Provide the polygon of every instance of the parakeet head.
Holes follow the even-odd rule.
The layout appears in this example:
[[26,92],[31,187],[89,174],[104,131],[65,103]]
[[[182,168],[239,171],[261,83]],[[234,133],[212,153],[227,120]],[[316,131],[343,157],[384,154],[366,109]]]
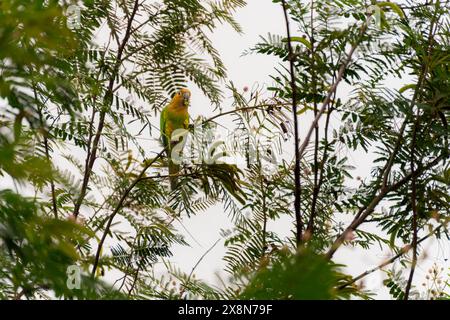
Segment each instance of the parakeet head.
[[188,107],[190,103],[191,93],[187,88],[184,88],[177,92],[173,98],[173,101],[180,105],[187,107]]

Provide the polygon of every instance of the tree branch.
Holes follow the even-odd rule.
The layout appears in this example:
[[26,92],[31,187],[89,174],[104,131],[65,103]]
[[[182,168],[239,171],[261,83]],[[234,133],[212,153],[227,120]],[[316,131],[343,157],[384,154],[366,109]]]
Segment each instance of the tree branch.
[[282,104],[262,104],[255,106],[246,107],[240,108],[233,110],[227,111],[213,116],[203,121],[202,124],[205,124],[210,122],[220,117],[245,111],[250,111],[260,109],[265,110],[265,107],[278,107],[288,105],[286,104],[280,103]]
[[[394,262],[408,252],[413,246],[413,244],[411,244],[406,246],[395,255],[389,259],[385,261],[379,265],[371,269],[366,271],[355,277],[350,281],[338,287],[337,289],[340,290],[353,284],[359,280],[376,271],[381,269],[386,266]],[[421,243],[435,234],[445,225],[442,224],[437,227],[431,232],[419,240],[417,241],[417,245]]]
[[[407,284],[405,291],[404,300],[408,300],[413,278],[417,261],[417,239],[418,229],[417,222],[418,218],[416,197],[417,191],[417,177],[413,176],[411,180],[411,205],[413,214],[412,223],[413,240],[412,241],[413,255],[411,268]],[[413,134],[411,146],[411,153],[410,168],[411,172],[415,172],[415,159],[416,139],[418,122],[417,124],[417,120],[413,130]]]
[[[417,179],[413,176],[411,180],[411,187],[412,191],[411,196],[411,204],[413,215],[412,227],[413,237],[412,245],[413,247],[413,255],[410,273],[407,284],[405,289],[405,293],[404,300],[408,300],[411,287],[417,262],[417,245],[418,221],[417,202],[416,198],[417,192]],[[411,145],[410,164],[411,172],[415,172],[415,161],[416,143],[417,131],[420,124],[419,120],[420,110],[421,109],[417,109],[416,114],[416,118],[413,129],[413,133]],[[431,60],[431,51],[433,47],[434,33],[434,27],[436,22],[438,9],[439,9],[439,0],[436,4],[436,9],[430,24],[430,29],[428,39],[427,61]],[[412,108],[411,113],[415,112]],[[432,0],[430,4],[435,3]],[[427,70],[425,68],[425,73]],[[425,67],[428,68],[428,65]]]
[[[308,234],[309,239],[312,235],[314,225],[314,221],[316,214],[316,207],[319,193],[320,189],[319,185],[323,176],[322,172],[323,168],[321,165],[319,169],[319,163],[318,157],[319,151],[319,124],[315,128],[314,151],[314,163],[313,167],[314,177],[314,182],[310,216],[307,226]],[[310,42],[311,44],[311,73],[313,92],[314,117],[316,117],[318,112],[318,105],[316,97],[317,93],[317,79],[315,67],[315,52],[314,19],[314,0],[311,0],[310,16],[311,30]],[[329,120],[329,115],[328,113],[326,127]],[[320,179],[319,176],[319,171],[320,169]],[[323,163],[325,161],[320,161]],[[324,158],[325,160],[325,153]]]
[[[345,230],[335,241],[325,256],[330,259],[343,242],[347,233],[355,229],[364,222],[368,215],[370,215],[381,200],[390,192],[398,188],[411,179],[416,177],[416,173],[411,170],[411,173],[390,187],[387,187],[389,175],[393,166],[396,157],[401,147],[403,139],[403,134],[406,128],[409,118],[409,114],[407,114],[400,130],[398,136],[394,149],[391,154],[388,161],[382,171],[382,183],[380,193],[371,202],[367,208],[361,208],[350,225]],[[422,62],[421,68],[417,85],[412,99],[410,105],[410,110],[413,110],[423,86],[427,75],[431,58],[431,51],[433,43],[433,32],[437,11],[436,9],[431,25],[430,32],[428,38],[427,57]],[[441,160],[449,157],[442,155],[426,166],[430,168],[437,164]],[[423,169],[417,176],[418,176],[428,169]]]
[[294,63],[295,59],[291,41],[290,26],[287,6],[285,0],[282,0],[282,4],[285,20],[288,44],[289,56],[289,62],[291,82],[290,82],[292,93],[292,110],[294,121],[295,157],[294,180],[295,185],[294,190],[294,204],[296,223],[296,242],[298,247],[302,241],[303,223],[300,209],[301,201],[301,192],[300,169],[300,164],[301,154],[299,151],[299,137],[298,126],[297,103],[297,90]]
[[[50,146],[49,148],[48,133],[49,135],[47,128],[44,128],[45,125],[42,113],[41,103],[38,98],[37,89],[35,84],[33,85],[34,97],[35,101],[38,106],[37,110],[38,110],[39,119],[41,128],[40,128],[43,132],[43,139],[46,159],[51,165]],[[59,218],[58,217],[58,211],[56,197],[55,185],[53,173],[53,167],[52,172],[50,179],[51,197],[53,214],[55,219]]]
[[[323,101],[321,109],[318,112],[307,133],[303,143],[300,147],[299,152],[299,157],[303,156],[303,154],[310,141],[311,136],[321,117],[327,108],[331,101],[334,94],[337,90],[338,86],[342,80],[347,67],[351,61],[352,57],[356,50],[359,44],[359,41],[356,41],[352,46],[349,52],[343,62],[340,68],[337,76],[335,81],[329,90],[327,95],[324,101]],[[365,22],[361,28],[360,33],[360,37],[364,34],[367,29],[368,22]]]
[[145,166],[137,177],[133,181],[130,185],[124,192],[120,198],[114,210],[109,217],[108,221],[101,239],[98,246],[91,274],[94,278],[98,264],[102,247],[109,231],[114,218],[121,208],[124,202],[127,198],[129,194],[137,184],[141,181],[147,170],[149,168],[163,155],[167,148],[164,148],[156,157]]
[[75,204],[73,214],[76,219],[79,214],[79,211],[86,194],[93,167],[96,160],[96,156],[105,121],[106,114],[112,103],[112,92],[115,81],[119,71],[122,60],[122,56],[131,34],[132,26],[135,17],[139,6],[139,1],[135,0],[135,1],[132,13],[128,22],[124,37],[118,49],[116,60],[103,101],[103,105],[100,114],[99,122],[95,136],[92,145],[91,153],[88,156],[86,160],[87,164],[84,176],[80,194]]
[[352,222],[337,238],[329,250],[325,255],[326,259],[331,259],[334,254],[340,246],[344,243],[347,233],[357,229],[374,210],[377,205],[385,198],[385,196],[391,192],[396,190],[411,180],[415,175],[415,177],[419,176],[428,170],[436,166],[439,162],[448,157],[448,156],[441,155],[433,160],[429,164],[424,167],[420,168],[414,172],[411,172],[403,178],[391,185],[381,190],[379,194],[373,199],[367,207],[362,207],[359,211],[355,218]]
[[186,282],[189,283],[190,280],[193,273],[197,267],[208,253],[220,242],[221,238],[220,238],[204,253],[196,263],[192,269],[188,277]]

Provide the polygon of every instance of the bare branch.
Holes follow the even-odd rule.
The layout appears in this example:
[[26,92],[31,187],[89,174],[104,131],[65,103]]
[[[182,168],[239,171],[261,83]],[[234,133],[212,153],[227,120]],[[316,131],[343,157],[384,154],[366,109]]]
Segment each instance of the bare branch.
[[[355,277],[349,282],[342,285],[338,287],[338,290],[344,289],[344,288],[349,286],[360,280],[370,274],[376,271],[381,269],[386,266],[394,262],[401,257],[407,253],[414,246],[411,244],[406,246],[395,255],[389,259],[385,261],[379,265],[371,269],[366,271]],[[418,239],[417,244],[419,244],[437,233],[444,225],[442,224],[437,227],[431,232],[419,240]]]
[[91,151],[86,160],[87,165],[86,167],[80,194],[75,204],[73,214],[76,219],[79,214],[79,211],[86,194],[94,164],[96,160],[97,152],[100,140],[104,127],[106,114],[108,109],[112,103],[112,92],[114,84],[120,68],[123,53],[126,45],[131,35],[132,25],[139,6],[139,1],[135,0],[133,11],[128,22],[124,37],[118,50],[115,64],[109,82],[109,84],[104,97],[97,130],[93,142]]
[[291,82],[290,82],[292,93],[292,109],[294,121],[295,156],[294,179],[295,186],[294,189],[294,204],[296,224],[296,242],[298,247],[302,241],[303,225],[300,209],[301,201],[301,192],[300,169],[300,164],[301,154],[299,151],[299,137],[298,126],[297,103],[297,90],[294,63],[295,59],[291,41],[291,37],[289,19],[287,6],[285,0],[282,0],[282,3],[285,20],[287,35],[287,39],[289,54],[289,61]]
[[98,264],[102,247],[109,231],[112,223],[116,215],[122,208],[124,202],[127,198],[129,194],[134,188],[142,179],[148,169],[161,157],[162,157],[166,150],[165,147],[153,160],[146,164],[140,173],[133,181],[127,189],[125,190],[115,208],[109,217],[102,237],[99,243],[96,254],[91,274],[94,278]]

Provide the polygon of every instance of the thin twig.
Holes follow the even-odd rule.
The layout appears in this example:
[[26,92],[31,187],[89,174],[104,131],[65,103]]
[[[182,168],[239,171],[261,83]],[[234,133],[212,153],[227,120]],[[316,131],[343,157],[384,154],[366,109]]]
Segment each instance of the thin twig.
[[132,292],[134,289],[138,279],[139,271],[140,273],[140,267],[142,266],[138,266],[138,268],[136,270],[135,275],[133,279],[132,285],[131,285],[129,290],[128,293],[128,297],[130,297]]
[[[321,117],[327,108],[331,101],[333,96],[337,89],[344,76],[345,71],[350,63],[354,53],[359,45],[359,41],[356,41],[352,46],[347,56],[342,63],[338,73],[335,81],[329,90],[327,95],[324,101],[323,101],[321,109],[318,112],[314,120],[310,126],[303,143],[300,147],[299,152],[300,157],[302,156],[306,149],[310,141],[311,136]],[[367,29],[368,22],[365,22],[361,28],[360,33],[360,37],[364,34]]]
[[[373,198],[369,205],[365,208],[361,208],[349,226],[338,237],[334,242],[329,250],[326,254],[327,259],[331,259],[333,255],[344,242],[347,233],[356,230],[374,210],[380,201],[389,193],[396,190],[400,186],[407,182],[411,179],[416,177],[416,172],[412,172],[403,179],[388,187],[388,182],[391,171],[397,155],[402,145],[403,139],[403,134],[406,129],[409,118],[409,114],[407,114],[400,129],[394,148],[386,164],[381,172],[382,176],[382,184],[378,195]],[[433,31],[437,9],[434,18],[431,24],[430,33],[428,39],[427,57],[422,63],[418,81],[413,97],[410,103],[410,110],[413,110],[416,104],[423,86],[425,82],[428,71],[431,58]],[[431,168],[441,160],[448,157],[441,155],[425,167]],[[428,169],[420,170],[420,174],[426,171]]]
[[187,282],[189,282],[191,277],[193,274],[193,273],[197,267],[208,253],[221,241],[221,238],[220,238],[204,253],[196,263],[192,269],[187,279]]
[[263,175],[260,175],[260,183],[262,200],[262,204],[263,222],[262,235],[263,243],[262,248],[261,257],[264,257],[265,254],[267,249],[267,222],[268,220],[266,202],[266,194],[264,188],[265,188],[264,181],[265,179]]
[[221,113],[213,116],[207,119],[202,122],[202,125],[210,122],[220,117],[241,112],[250,111],[260,109],[265,110],[266,107],[272,107],[270,108],[276,107],[285,106],[288,104],[279,103],[281,104],[262,104],[255,106],[245,107],[232,110]]
[[315,218],[317,214],[317,203],[319,196],[320,191],[322,187],[324,179],[324,171],[325,165],[328,159],[328,150],[329,146],[328,137],[328,133],[331,115],[333,110],[333,106],[331,106],[327,115],[324,130],[325,134],[324,141],[324,149],[322,159],[319,165],[319,172],[320,172],[318,181],[317,186],[313,191],[313,195],[310,218],[308,222],[307,228],[308,232],[308,238],[312,238],[314,231],[314,226]]
[[[319,162],[318,158],[319,150],[319,124],[315,128],[314,155],[314,163],[313,167],[314,177],[314,182],[310,216],[307,226],[307,236],[305,240],[306,241],[310,239],[313,233],[314,221],[316,214],[316,207],[320,188],[319,169],[321,178],[322,177],[323,167],[319,168]],[[314,0],[311,0],[310,9],[310,15],[311,33],[310,37],[311,49],[311,73],[313,92],[314,118],[316,117],[318,112],[317,93],[317,77],[315,67],[315,57],[314,14]],[[330,113],[327,116],[327,124],[328,124]],[[325,160],[325,153],[322,159]],[[324,130],[327,131],[327,128]]]
[[115,63],[103,101],[103,105],[101,110],[97,130],[92,145],[91,153],[89,154],[81,189],[80,194],[75,204],[73,214],[76,219],[79,214],[79,211],[86,194],[97,153],[105,122],[106,114],[113,101],[112,94],[113,87],[120,69],[120,66],[122,62],[122,56],[131,34],[132,26],[133,22],[139,7],[139,1],[135,0],[134,7],[130,18],[128,21],[124,37],[119,47]]
[[[43,119],[41,103],[38,98],[37,90],[35,85],[33,85],[33,88],[35,101],[38,106],[38,110],[40,125],[43,132],[43,138],[45,153],[46,158],[50,166],[51,160],[49,143],[48,138],[48,131],[45,127],[44,119]],[[50,177],[51,198],[52,202],[52,208],[55,219],[59,218],[58,217],[58,211],[56,197],[55,184],[54,180],[53,165]]]
[[121,208],[124,202],[127,198],[129,194],[133,189],[141,180],[145,174],[148,168],[149,168],[165,153],[166,149],[165,147],[154,159],[147,164],[145,166],[142,170],[140,174],[136,177],[130,185],[124,192],[121,197],[114,210],[109,217],[108,221],[101,239],[98,246],[92,270],[92,275],[94,278],[98,264],[102,247],[109,231],[114,218]]
[[[408,300],[411,287],[416,266],[417,262],[417,241],[418,225],[417,201],[416,197],[417,193],[417,177],[414,176],[411,180],[411,205],[413,214],[412,223],[413,240],[412,241],[413,254],[411,268],[407,284],[405,291],[404,300]],[[413,131],[413,135],[412,140],[410,168],[411,172],[415,172],[415,156],[416,142],[417,128],[418,124],[416,121]]]
[[[370,274],[376,271],[381,269],[386,266],[394,262],[401,257],[407,253],[413,246],[413,244],[411,244],[406,246],[395,255],[394,256],[375,267],[371,269],[366,271],[355,277],[350,281],[338,287],[337,289],[340,290],[351,285]],[[445,225],[441,224],[428,234],[417,241],[417,245],[434,235]]]
[[301,154],[299,151],[299,137],[298,126],[297,103],[297,89],[294,63],[295,59],[291,41],[290,23],[289,22],[288,9],[285,0],[282,0],[282,4],[286,27],[288,48],[289,52],[289,59],[290,75],[291,79],[290,83],[292,94],[292,110],[294,121],[294,134],[295,156],[294,179],[295,186],[294,189],[294,204],[296,224],[296,240],[297,246],[301,245],[303,229],[303,223],[301,213],[301,192],[300,169],[300,164]]
[[[412,225],[413,239],[412,244],[413,250],[413,254],[410,272],[405,290],[404,300],[408,300],[417,262],[417,241],[418,225],[417,198],[416,200],[417,192],[417,178],[413,177],[411,180],[411,205],[413,214],[412,221]],[[418,108],[416,112],[416,120],[414,124],[412,140],[411,144],[410,163],[410,168],[411,172],[415,172],[415,159],[416,145],[417,131],[420,124],[420,109]],[[429,60],[431,57],[431,51],[433,46],[434,30],[433,31],[437,17],[437,13],[439,8],[439,0],[436,5],[435,11],[430,25],[430,29],[428,37],[428,48],[427,55]],[[413,108],[410,112],[414,113]],[[430,2],[433,4],[434,0]]]
[[344,242],[347,234],[351,231],[356,230],[374,210],[377,205],[390,193],[397,190],[411,180],[415,176],[419,176],[428,170],[432,168],[448,157],[449,156],[441,155],[429,163],[424,167],[418,168],[415,172],[411,173],[411,172],[404,177],[398,181],[380,191],[380,193],[371,201],[367,207],[361,207],[357,215],[358,218],[353,220],[351,224],[340,234],[334,242],[331,247],[325,255],[326,259],[331,259],[334,254],[338,249]]

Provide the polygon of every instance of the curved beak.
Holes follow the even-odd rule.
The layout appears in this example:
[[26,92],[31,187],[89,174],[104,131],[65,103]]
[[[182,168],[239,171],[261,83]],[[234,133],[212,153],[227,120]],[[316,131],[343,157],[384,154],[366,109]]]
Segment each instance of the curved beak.
[[188,93],[183,93],[183,102],[185,106],[188,106],[190,101],[190,94]]

